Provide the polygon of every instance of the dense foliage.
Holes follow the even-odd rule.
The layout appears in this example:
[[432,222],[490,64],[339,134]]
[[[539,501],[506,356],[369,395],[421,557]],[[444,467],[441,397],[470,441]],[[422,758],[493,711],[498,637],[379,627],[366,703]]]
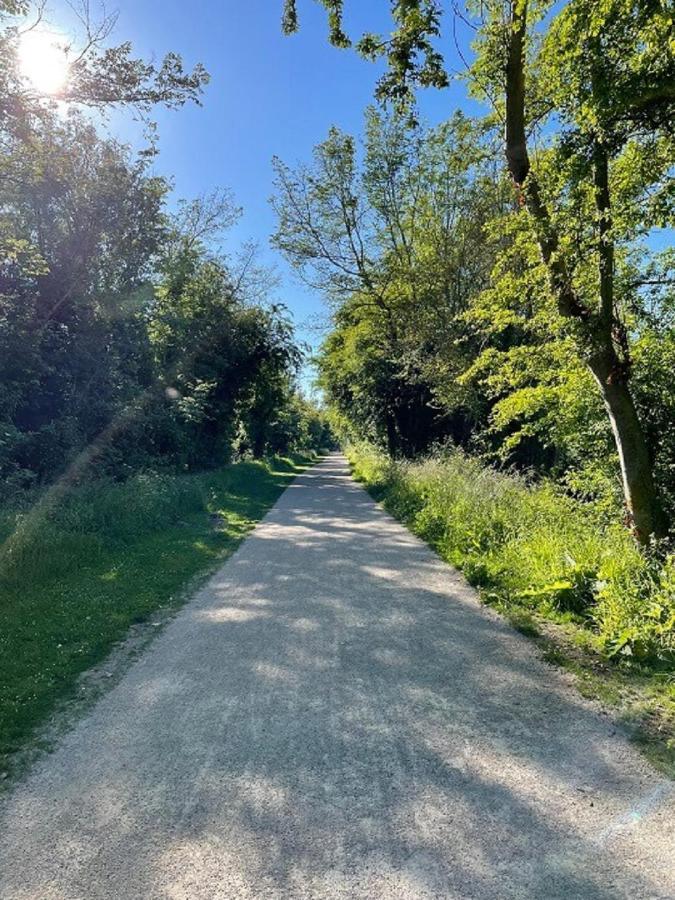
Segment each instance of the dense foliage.
[[[350,137],[335,132],[316,150],[313,167],[290,172],[280,167],[278,244],[301,271],[309,271],[336,303],[334,331],[325,344],[320,363],[324,388],[346,433],[384,443],[391,452],[411,455],[443,436],[516,465],[553,475],[573,492],[609,503],[622,494],[626,518],[641,544],[665,535],[674,512],[674,401],[668,373],[673,371],[673,256],[662,238],[673,225],[672,187],[675,62],[672,15],[661,0],[552,3],[502,0],[445,7],[434,0],[392,2],[393,32],[388,36],[365,34],[355,47],[367,58],[385,57],[387,68],[378,85],[377,98],[394,103],[393,125],[370,126],[362,155]],[[474,36],[465,74],[471,91],[490,111],[469,122],[456,117],[440,129],[406,131],[416,87],[444,87],[449,81],[436,39],[454,26]],[[343,27],[343,3],[321,0],[330,13],[331,40],[340,47],[351,43]],[[296,2],[286,2],[285,30],[298,28]]]
[[315,151],[313,166],[293,172],[277,161],[279,226],[274,242],[309,281],[327,295],[333,306],[335,327],[326,342],[319,361],[322,385],[348,433],[385,443],[390,452],[411,455],[448,434],[461,443],[470,440],[473,423],[485,415],[483,399],[456,382],[478,348],[464,317],[471,297],[488,284],[493,251],[485,252],[484,226],[504,208],[506,190],[491,175],[493,167],[471,124],[459,115],[434,131],[411,133],[400,119],[386,120],[372,110],[367,115],[365,152],[360,160],[354,140],[335,129]]
[[69,5],[81,17],[83,50],[73,60],[58,102],[42,96],[20,73],[17,53],[29,8],[39,21],[43,5],[0,0],[0,734],[0,777],[6,777],[17,752],[60,700],[81,692],[80,673],[107,655],[132,625],[177,606],[198,578],[222,561],[310,459],[273,456],[299,450],[319,450],[332,442],[324,415],[297,391],[297,374],[302,355],[284,307],[273,300],[274,278],[258,265],[253,247],[225,254],[223,237],[240,213],[225,190],[188,202],[172,203],[169,181],[152,174],[157,135],[149,124],[147,148],[135,154],[110,136],[84,108],[131,104],[144,118],[156,102],[175,107],[198,99],[207,77],[201,66],[186,74],[179,57],[171,53],[158,67],[134,58],[130,45],[107,46],[112,19],[92,23],[89,3]]
[[[408,131],[399,118],[388,119],[370,111],[364,152],[360,155],[352,139],[335,131],[316,149],[313,166],[292,172],[278,163],[278,245],[307,278],[324,291],[333,304],[333,327],[318,358],[320,377],[336,425],[348,439],[368,439],[396,455],[412,456],[446,438],[495,462],[554,477],[576,495],[596,500],[619,513],[621,490],[616,449],[601,398],[564,319],[556,311],[522,210],[513,206],[510,186],[496,162],[492,132],[458,115],[437,129]],[[673,453],[675,400],[667,375],[675,368],[672,293],[666,278],[645,279],[641,274],[666,262],[637,240],[626,245],[620,265],[625,294],[626,346],[631,356],[635,397],[655,465],[656,479],[669,511],[674,505]],[[658,282],[643,288],[642,279]]]
[[[271,278],[257,266],[250,247],[230,258],[221,251],[220,236],[239,214],[225,191],[180,206],[175,214],[168,212],[169,183],[151,172],[155,142],[138,154],[99,132],[73,103],[62,109],[35,94],[19,74],[17,52],[19,36],[15,19],[0,12],[1,71],[0,158],[0,473],[5,497],[68,473],[72,481],[95,461],[97,473],[123,477],[142,468],[189,470],[212,467],[242,453],[263,454],[321,445],[327,437],[321,415],[296,394],[295,375],[301,356],[283,307],[270,301]],[[89,52],[72,65],[65,99],[91,105],[133,102],[138,109],[160,101],[174,106],[196,98],[206,77],[200,68],[185,76],[178,57],[172,57],[158,70],[131,59],[129,47],[100,51],[93,36]]]

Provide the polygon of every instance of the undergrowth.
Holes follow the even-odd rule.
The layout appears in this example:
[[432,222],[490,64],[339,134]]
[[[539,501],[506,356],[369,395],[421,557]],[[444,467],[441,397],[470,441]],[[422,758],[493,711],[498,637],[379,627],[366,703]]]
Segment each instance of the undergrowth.
[[[418,461],[395,461],[367,445],[354,445],[347,450],[355,474],[387,509],[464,573],[468,581],[479,589],[483,599],[510,617],[521,630],[541,633],[536,620],[556,622],[562,641],[559,653],[572,669],[584,668],[606,684],[626,673],[623,686],[629,694],[635,685],[649,682],[655,700],[646,706],[660,708],[658,728],[670,730],[675,722],[675,556],[664,551],[643,553],[622,524],[611,520],[605,511],[569,497],[550,483],[531,484],[515,476],[496,471],[457,451],[442,451]],[[669,752],[675,757],[675,735],[663,733]]]

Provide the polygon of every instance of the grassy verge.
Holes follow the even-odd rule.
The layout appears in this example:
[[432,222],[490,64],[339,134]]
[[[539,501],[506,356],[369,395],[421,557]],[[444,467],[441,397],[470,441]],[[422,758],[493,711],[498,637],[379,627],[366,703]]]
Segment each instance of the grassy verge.
[[[192,475],[141,474],[123,483],[94,482],[77,487],[50,514],[30,529],[30,539],[22,541],[3,562],[0,581],[0,774],[8,775],[12,770],[16,752],[22,749],[60,702],[73,695],[80,674],[103,659],[134,623],[145,621],[159,610],[178,606],[197,578],[207,574],[228,555],[271,506],[294,476],[309,464],[307,457],[259,462],[241,462],[218,471]],[[30,512],[5,511],[0,522],[0,538],[5,539]]]
[[600,510],[562,495],[551,485],[532,486],[515,477],[498,473],[459,453],[443,454],[416,462],[394,462],[366,446],[355,446],[348,453],[356,476],[386,508],[460,570],[480,592],[482,599],[507,616],[518,629],[537,640],[545,658],[574,671],[580,691],[618,710],[643,748],[658,766],[675,777],[675,563],[673,558],[649,557],[639,552],[624,527],[608,520]]

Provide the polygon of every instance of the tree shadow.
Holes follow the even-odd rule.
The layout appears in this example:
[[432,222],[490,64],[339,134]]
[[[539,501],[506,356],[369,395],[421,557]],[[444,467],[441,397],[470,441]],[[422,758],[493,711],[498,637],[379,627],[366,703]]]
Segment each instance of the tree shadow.
[[71,734],[5,807],[0,883],[2,898],[96,897],[280,897],[642,898],[670,896],[665,836],[672,795],[612,727],[566,685],[564,677],[535,658],[531,646],[493,613],[479,607],[466,583],[347,479],[343,460],[334,457],[293,484],[261,525],[124,679]]

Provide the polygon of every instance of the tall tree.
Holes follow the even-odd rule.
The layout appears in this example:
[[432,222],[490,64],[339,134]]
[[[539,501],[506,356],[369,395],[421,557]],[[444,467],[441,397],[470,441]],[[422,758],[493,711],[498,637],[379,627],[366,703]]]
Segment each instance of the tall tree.
[[[176,105],[198,98],[206,77],[200,66],[187,76],[174,55],[158,69],[134,59],[127,43],[116,50],[105,49],[112,19],[93,25],[88,18],[89,2],[81,3],[84,44],[79,57],[71,60],[68,82],[58,96],[69,103],[60,111],[22,77],[17,54],[25,15],[32,6],[38,24],[43,6],[5,2],[0,5],[0,340],[0,492],[19,490],[35,482],[53,482],[47,506],[96,460],[102,472],[119,477],[144,466],[203,467],[225,461],[250,421],[264,387],[271,398],[274,415],[293,404],[293,379],[299,354],[284,310],[268,302],[273,281],[257,264],[250,246],[231,260],[218,244],[218,234],[235,220],[239,212],[226,191],[179,205],[177,216],[166,212],[168,183],[151,172],[154,145],[134,155],[128,147],[100,133],[79,106],[124,103],[146,111],[154,102]],[[255,449],[267,453],[271,443],[265,433]]]
[[[675,105],[675,57],[673,53],[673,22],[662,0],[607,0],[601,4],[572,0],[551,17],[551,3],[522,0],[489,0],[466,4],[466,16],[476,15],[477,53],[469,74],[474,92],[493,103],[495,117],[502,123],[506,161],[518,198],[526,211],[559,315],[569,322],[577,350],[592,374],[605,404],[619,457],[625,499],[637,539],[644,543],[667,528],[654,483],[653,462],[631,388],[630,340],[622,310],[621,286],[617,284],[616,243],[672,218],[665,187],[673,160],[672,122]],[[376,90],[380,100],[409,104],[417,87],[444,87],[449,80],[435,42],[442,32],[442,5],[436,0],[392,0],[393,33],[387,38],[366,33],[356,47],[366,58],[386,57],[387,69]],[[591,199],[594,207],[580,241],[560,216],[569,195]],[[340,47],[350,45],[342,24],[343,2],[320,0],[329,12],[331,41]],[[539,166],[532,163],[531,145],[537,129],[543,129],[543,143],[555,149],[557,166]],[[284,17],[284,29],[289,33],[299,27],[295,0],[287,0]],[[591,278],[587,266],[576,266],[582,248],[592,260],[595,271]]]
[[[340,336],[326,343],[324,376],[345,412],[348,396],[370,410],[354,414],[394,453],[414,454],[449,433],[459,440],[467,438],[467,409],[450,400],[450,373],[462,368],[459,341],[468,331],[462,319],[471,295],[485,285],[491,268],[491,251],[483,252],[483,226],[499,208],[505,192],[482,165],[488,153],[479,136],[461,114],[435,130],[411,132],[398,116],[387,118],[370,109],[366,117],[366,139],[362,155],[351,137],[332,128],[328,138],[315,149],[312,165],[293,170],[276,160],[277,182],[273,202],[279,221],[273,241],[303,277],[329,299]],[[337,363],[344,354],[353,354],[352,376],[360,381],[353,391],[338,389],[339,375],[349,369]]]

